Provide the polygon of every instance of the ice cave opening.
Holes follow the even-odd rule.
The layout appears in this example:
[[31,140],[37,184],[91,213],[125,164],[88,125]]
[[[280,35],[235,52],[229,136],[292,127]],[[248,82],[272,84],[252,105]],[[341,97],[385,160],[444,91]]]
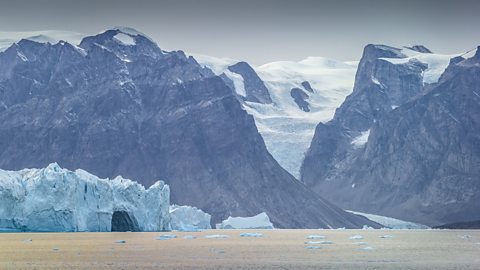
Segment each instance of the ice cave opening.
[[111,231],[114,232],[126,232],[130,231],[135,232],[140,231],[140,229],[137,221],[134,215],[125,211],[115,211],[112,216],[111,227]]

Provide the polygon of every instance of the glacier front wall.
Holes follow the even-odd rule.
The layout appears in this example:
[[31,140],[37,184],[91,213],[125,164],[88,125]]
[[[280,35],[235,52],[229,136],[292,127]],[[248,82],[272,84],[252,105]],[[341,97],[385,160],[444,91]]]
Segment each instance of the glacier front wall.
[[169,200],[170,194],[169,187],[161,181],[157,182],[148,189],[137,183],[117,176],[114,180],[101,179],[83,170],[78,170],[74,172],[61,168],[54,163],[43,169],[26,169],[19,171],[8,171],[0,170],[0,230],[19,231],[112,231],[112,217],[115,212],[126,214],[135,226],[130,230],[141,231],[159,231],[170,230]]

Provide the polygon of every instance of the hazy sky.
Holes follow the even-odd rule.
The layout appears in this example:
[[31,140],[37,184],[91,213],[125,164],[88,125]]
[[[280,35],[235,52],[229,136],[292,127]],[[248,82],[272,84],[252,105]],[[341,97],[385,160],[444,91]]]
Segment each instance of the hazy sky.
[[255,1],[207,0],[144,0],[129,1],[123,0],[86,1],[50,0],[22,0],[8,1],[0,0],[0,31],[24,31],[54,29],[75,31],[87,34],[95,34],[107,28],[118,25],[133,27],[147,34],[157,41],[160,47],[165,50],[183,50],[189,52],[246,60],[256,64],[279,60],[300,60],[308,56],[322,56],[345,60],[359,60],[364,45],[371,43],[382,43],[395,45],[424,44],[432,50],[441,53],[455,53],[468,50],[480,44],[480,0],[436,1],[432,0],[402,1],[375,0],[371,1],[351,0],[334,0],[330,1],[312,0],[259,0]]

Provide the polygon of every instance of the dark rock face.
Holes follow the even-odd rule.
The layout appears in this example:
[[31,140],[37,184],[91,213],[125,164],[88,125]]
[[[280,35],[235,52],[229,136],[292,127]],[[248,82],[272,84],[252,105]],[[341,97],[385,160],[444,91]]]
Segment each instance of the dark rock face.
[[312,93],[316,92],[314,90],[308,81],[305,81],[301,83],[302,87],[307,91],[311,93]]
[[301,170],[301,180],[322,194],[330,188],[331,182],[327,181],[330,176],[334,177],[334,171],[343,169],[348,163],[353,152],[357,152],[356,146],[352,145],[352,141],[363,133],[368,131],[377,120],[397,106],[406,102],[417,95],[423,93],[423,82],[422,73],[426,66],[418,61],[410,61],[403,64],[393,64],[380,58],[405,58],[406,56],[397,48],[381,45],[366,45],[356,75],[354,89],[351,95],[347,96],[343,104],[337,109],[333,119],[327,123],[320,123],[317,127],[310,147],[305,157]]
[[298,88],[292,88],[290,92],[291,97],[293,98],[298,107],[302,110],[306,112],[308,112],[310,111],[309,104],[307,101],[307,100],[309,97],[302,89]]
[[405,47],[415,51],[423,53],[431,53],[433,52],[424,46],[422,45],[416,45],[409,47]]
[[244,81],[244,86],[246,94],[245,100],[247,101],[265,104],[269,104],[273,102],[272,101],[269,92],[264,83],[253,69],[248,63],[244,62],[239,62],[236,64],[228,67],[229,71],[236,73],[242,76]]
[[434,227],[434,228],[441,229],[462,229],[469,230],[476,229],[480,229],[480,220],[475,220],[477,221],[460,222],[448,224],[446,224]]
[[119,175],[136,180],[147,186],[160,178],[170,185],[172,203],[197,206],[212,215],[212,222],[216,223],[229,216],[250,216],[266,211],[275,226],[282,228],[354,227],[375,226],[372,222],[345,212],[319,197],[281,168],[268,152],[251,116],[243,110],[237,98],[221,78],[203,68],[192,58],[187,58],[183,52],[162,52],[157,45],[141,35],[127,35],[137,44],[133,46],[117,41],[118,30],[111,30],[96,36],[85,38],[78,48],[64,42],[53,45],[24,40],[0,54],[0,168],[17,170],[28,167],[44,167],[53,161],[71,169],[82,168],[101,177],[111,177]]
[[[338,112],[344,110],[340,108],[332,122],[318,125],[313,142],[302,168],[303,180],[318,192],[346,209],[350,209],[400,218],[432,226],[463,220],[473,220],[480,219],[480,210],[478,203],[480,195],[480,120],[480,69],[478,51],[476,56],[466,60],[453,60],[434,88],[415,96],[421,89],[414,90],[410,87],[400,88],[399,92],[411,93],[412,98],[393,110],[387,111],[375,116],[366,114],[365,119],[375,119],[372,124],[365,120],[361,125],[353,123],[347,113],[337,116]],[[365,146],[355,148],[351,139],[359,135],[355,131],[371,129]],[[371,96],[368,103],[357,98],[355,102],[371,108],[372,100]],[[344,111],[356,114],[358,106]],[[407,100],[407,96],[401,99],[397,96],[397,100]],[[390,85],[382,80],[382,85]]]

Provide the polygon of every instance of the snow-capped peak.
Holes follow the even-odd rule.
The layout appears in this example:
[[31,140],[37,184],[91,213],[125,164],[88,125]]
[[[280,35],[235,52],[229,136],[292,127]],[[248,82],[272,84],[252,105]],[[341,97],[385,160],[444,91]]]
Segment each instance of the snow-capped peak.
[[85,35],[80,33],[67,31],[49,30],[43,31],[16,32],[0,32],[0,52],[4,51],[13,44],[18,42],[23,39],[29,40],[41,43],[46,43],[55,44],[61,41],[65,41],[69,43],[74,45],[78,45],[81,41]]

